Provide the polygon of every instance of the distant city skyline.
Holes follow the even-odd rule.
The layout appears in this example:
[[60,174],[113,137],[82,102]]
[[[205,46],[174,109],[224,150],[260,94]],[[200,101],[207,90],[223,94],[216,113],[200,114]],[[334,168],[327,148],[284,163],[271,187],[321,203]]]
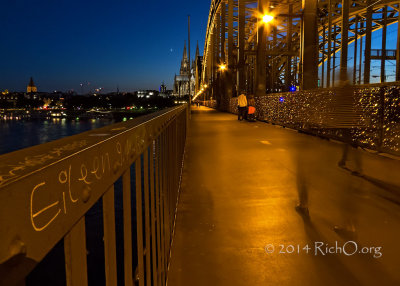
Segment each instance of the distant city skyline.
[[5,12],[0,19],[0,35],[2,42],[0,49],[0,90],[24,92],[32,76],[39,92],[65,91],[72,90],[81,93],[81,83],[88,93],[89,89],[103,88],[103,92],[119,91],[123,92],[146,89],[158,89],[163,81],[168,89],[172,89],[175,72],[179,74],[180,61],[182,57],[184,42],[187,38],[187,16],[191,14],[191,54],[193,60],[197,40],[202,53],[203,49],[210,2],[204,1],[189,2],[181,0],[163,1],[157,0],[150,3],[144,1],[108,0],[92,1],[62,0],[55,2],[47,0],[41,1],[31,1],[25,0],[15,1],[7,0],[1,2],[0,7]]

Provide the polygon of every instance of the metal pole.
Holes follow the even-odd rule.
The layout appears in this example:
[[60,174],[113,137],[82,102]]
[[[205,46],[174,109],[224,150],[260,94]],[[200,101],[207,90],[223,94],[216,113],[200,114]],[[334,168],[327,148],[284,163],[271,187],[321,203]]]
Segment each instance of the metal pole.
[[276,49],[277,43],[277,29],[275,25],[272,29],[273,34],[272,45],[272,49],[270,49],[270,53],[271,51],[273,55],[272,57],[270,73],[270,87],[273,93],[275,93],[277,88],[276,89],[277,74],[278,74],[276,70],[276,57],[274,52],[278,50]]
[[[363,37],[361,37],[360,40],[360,46],[359,67],[359,75],[358,84],[361,84],[362,72],[362,58],[363,42]],[[363,22],[361,22],[360,27],[362,31],[363,26]]]
[[354,52],[354,57],[353,74],[353,85],[357,84],[356,83],[357,67],[357,50],[358,44],[358,16],[356,16],[355,21],[355,35]]
[[327,59],[327,88],[329,88],[331,83],[331,50],[332,26],[332,7],[331,0],[329,0],[328,3],[329,6],[328,11],[328,40]]
[[325,49],[326,41],[325,37],[326,33],[326,28],[323,22],[323,34],[322,57],[322,65],[321,80],[320,87],[322,88],[324,87],[325,77]]
[[299,38],[300,44],[298,58],[297,56],[295,60],[296,62],[296,73],[295,73],[297,81],[297,87],[298,85],[301,90],[303,87],[303,77],[302,73],[303,67],[303,49],[304,49],[302,41],[302,33],[304,24],[303,19],[301,19],[300,24],[300,33]]
[[213,62],[213,99],[216,100],[218,95],[217,90],[217,83],[218,85],[217,74],[218,70],[217,65],[218,65],[217,58],[217,34],[217,28],[215,23],[214,22],[212,38],[213,40],[212,46],[213,46],[212,54]]
[[228,46],[227,53],[228,51],[227,59],[228,69],[226,77],[227,82],[226,87],[227,85],[227,95],[230,99],[233,95],[233,74],[234,64],[233,55],[234,41],[233,37],[234,29],[233,25],[234,19],[233,15],[234,7],[234,2],[233,0],[229,0],[227,1],[228,5],[228,18],[227,16],[228,22]]
[[239,93],[244,87],[244,65],[245,57],[244,59],[245,43],[245,1],[247,0],[238,0],[238,55],[238,61],[237,78],[237,82]]
[[[257,19],[257,47],[256,70],[256,95],[261,96],[265,94],[266,88],[266,36],[264,31],[265,27],[264,23],[259,24],[261,20]],[[265,5],[263,0],[258,0],[258,11],[261,15],[264,13],[264,9]]]
[[382,11],[382,20],[383,24],[382,31],[382,49],[381,68],[381,83],[385,82],[385,73],[386,53],[386,48],[387,28],[387,6],[384,6],[383,10]]
[[214,51],[214,37],[213,33],[214,31],[213,27],[209,28],[211,29],[209,36],[208,54],[209,60],[208,59],[209,65],[209,79],[211,84],[210,87],[210,97],[212,97],[213,93],[213,89],[214,73],[214,55],[213,57]]
[[317,16],[317,1],[313,0],[305,0],[303,5],[303,17],[302,22],[303,22],[301,34],[302,43],[302,89],[305,90],[316,88],[318,84],[318,41]]
[[[213,79],[213,59],[212,55],[213,51],[213,43],[212,28],[210,28],[210,29],[207,46],[207,56],[206,54],[207,62],[207,77],[208,83],[211,83]],[[211,90],[212,89],[210,85],[210,92]]]
[[367,2],[368,8],[367,7],[366,21],[366,25],[365,46],[365,53],[364,58],[365,56],[364,65],[364,84],[369,84],[370,82],[370,78],[371,58],[371,48],[372,28],[372,17],[373,11],[371,3],[372,5],[372,0],[368,0]]
[[287,47],[288,55],[286,60],[285,79],[286,91],[289,91],[292,83],[292,59],[291,55],[292,49],[292,23],[293,17],[292,19],[293,9],[293,4],[289,4],[289,11],[287,33],[286,42],[287,40]]
[[216,96],[218,109],[221,109],[222,95],[220,87],[221,85],[221,73],[219,68],[221,63],[220,53],[221,47],[220,42],[221,44],[221,35],[220,37],[221,31],[221,22],[220,15],[217,10],[215,14],[215,19],[216,23],[215,24],[216,28],[215,39],[215,56],[217,67],[217,72],[216,79],[217,77],[216,86]]
[[216,56],[217,64],[220,65],[221,63],[220,53],[221,49],[221,35],[220,37],[221,31],[221,22],[220,13],[217,12],[215,15],[216,19]]
[[[220,41],[221,63],[225,65],[227,61],[226,62],[225,53],[225,38],[226,16],[226,6],[225,2],[222,2],[221,5],[220,9],[220,13],[219,13],[221,21],[220,30]],[[221,89],[220,89],[222,100],[223,108],[225,109],[229,109],[228,106],[229,106],[230,98],[226,91],[226,75],[229,70],[226,71],[226,72],[222,74],[221,83]]]
[[225,56],[225,36],[226,18],[226,5],[223,1],[223,3],[221,3],[220,13],[221,21],[221,58],[223,63],[225,63],[227,62]]
[[228,68],[231,69],[233,68],[233,50],[234,42],[233,37],[234,29],[233,25],[234,19],[233,15],[234,5],[234,1],[232,0],[228,0]]
[[347,70],[348,48],[348,41],[349,19],[349,0],[342,0],[342,14],[341,41],[341,48],[340,69],[340,81],[345,81],[347,78]]
[[335,78],[336,62],[336,40],[337,32],[336,34],[337,28],[337,27],[338,26],[334,25],[334,39],[333,56],[333,66],[332,70],[333,68],[332,81],[332,87],[336,86],[335,85]]

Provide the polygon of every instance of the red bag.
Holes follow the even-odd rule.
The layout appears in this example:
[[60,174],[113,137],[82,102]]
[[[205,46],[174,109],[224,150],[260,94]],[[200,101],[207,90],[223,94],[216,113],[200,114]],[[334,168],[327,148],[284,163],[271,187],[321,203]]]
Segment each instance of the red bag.
[[248,114],[252,114],[255,113],[255,109],[256,111],[255,107],[251,106],[249,106],[248,110]]

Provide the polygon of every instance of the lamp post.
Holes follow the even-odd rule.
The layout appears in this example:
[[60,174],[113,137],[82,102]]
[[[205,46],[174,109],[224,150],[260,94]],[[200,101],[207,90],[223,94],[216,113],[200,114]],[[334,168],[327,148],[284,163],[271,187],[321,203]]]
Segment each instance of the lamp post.
[[255,91],[256,96],[261,96],[265,94],[266,88],[266,38],[264,30],[266,25],[270,23],[274,18],[271,14],[264,14],[264,7],[260,4],[264,1],[259,0],[258,10],[260,17],[257,17],[262,20],[260,25],[258,19],[257,24],[258,27],[257,32],[257,47],[256,70],[256,93]]

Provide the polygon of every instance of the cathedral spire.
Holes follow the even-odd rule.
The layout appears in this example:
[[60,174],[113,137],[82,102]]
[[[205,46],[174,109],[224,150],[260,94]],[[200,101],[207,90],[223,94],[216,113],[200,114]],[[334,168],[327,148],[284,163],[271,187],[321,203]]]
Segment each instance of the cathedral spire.
[[185,42],[183,56],[181,63],[180,75],[188,75],[189,73],[189,61],[187,55],[186,40]]
[[184,46],[183,59],[187,59],[188,58],[187,55],[186,40],[185,41]]

